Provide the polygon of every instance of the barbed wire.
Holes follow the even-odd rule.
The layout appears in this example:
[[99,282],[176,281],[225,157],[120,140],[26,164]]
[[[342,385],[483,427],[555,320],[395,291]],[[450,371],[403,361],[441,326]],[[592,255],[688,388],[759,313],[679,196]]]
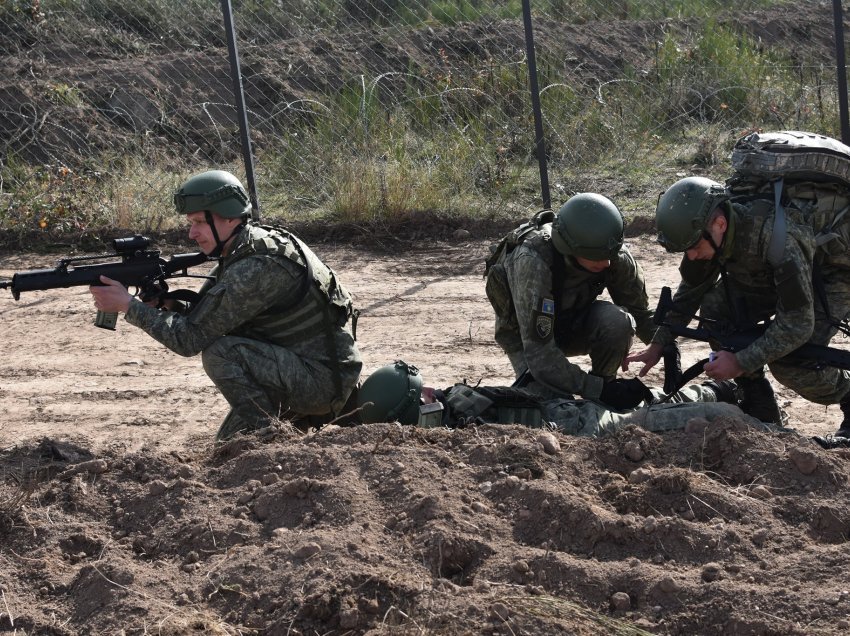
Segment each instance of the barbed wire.
[[[319,216],[359,222],[379,218],[408,218],[422,211],[488,215],[496,210],[520,216],[540,205],[521,7],[515,0],[236,0],[232,2],[258,185],[265,215],[292,219]],[[832,16],[827,3],[802,7],[764,0],[647,0],[639,2],[600,0],[531,0],[548,165],[557,185],[553,205],[577,191],[597,188],[636,212],[669,177],[682,171],[720,172],[733,140],[748,129],[792,127],[839,135]],[[244,176],[221,3],[215,0],[7,0],[0,5],[0,57],[7,72],[0,82],[0,179],[5,197],[0,226],[61,222],[53,207],[60,196],[74,208],[116,209],[135,199],[162,211],[144,223],[163,225],[171,190],[191,173],[218,166]],[[113,222],[140,222],[139,213],[114,213]],[[55,180],[60,167],[91,178]]]

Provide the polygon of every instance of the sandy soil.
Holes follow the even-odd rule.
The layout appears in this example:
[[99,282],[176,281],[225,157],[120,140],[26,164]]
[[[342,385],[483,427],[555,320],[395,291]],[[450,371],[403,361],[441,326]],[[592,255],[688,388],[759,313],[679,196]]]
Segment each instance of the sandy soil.
[[[362,634],[405,633],[534,634],[549,633],[780,634],[847,633],[850,618],[846,550],[850,533],[850,506],[847,502],[850,450],[823,451],[806,438],[834,431],[841,417],[837,408],[812,405],[777,387],[795,433],[767,434],[730,419],[660,436],[632,428],[602,440],[576,439],[513,426],[425,431],[391,425],[327,429],[304,436],[286,427],[215,448],[210,441],[227,408],[202,371],[199,359],[177,357],[125,322],[114,333],[94,328],[91,298],[84,288],[0,298],[5,353],[0,367],[0,632],[27,634]],[[480,277],[486,241],[370,251],[328,244],[315,247],[352,288],[362,314],[357,333],[368,373],[400,357],[421,367],[427,384],[440,387],[462,380],[509,383],[511,367],[492,339],[493,320]],[[675,262],[644,237],[629,244],[648,272],[652,296],[676,279]],[[0,258],[0,275],[53,264],[51,258],[17,255]],[[705,345],[687,342],[682,350],[685,365],[705,355]]]

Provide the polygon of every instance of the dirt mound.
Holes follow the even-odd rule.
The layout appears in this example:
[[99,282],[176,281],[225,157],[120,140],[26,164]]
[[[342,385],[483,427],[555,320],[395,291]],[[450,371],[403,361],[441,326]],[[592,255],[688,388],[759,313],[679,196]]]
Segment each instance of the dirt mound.
[[657,435],[632,427],[603,440],[559,437],[560,451],[547,455],[534,429],[493,426],[462,430],[424,430],[390,424],[326,429],[302,437],[283,425],[262,436],[166,453],[154,451],[94,453],[82,437],[74,443],[47,438],[0,452],[1,630],[43,634],[140,633],[184,634],[543,633],[797,634],[846,633],[849,608],[845,554],[850,527],[850,504],[846,499],[850,451],[825,451],[797,435],[756,432],[733,419],[706,429]]

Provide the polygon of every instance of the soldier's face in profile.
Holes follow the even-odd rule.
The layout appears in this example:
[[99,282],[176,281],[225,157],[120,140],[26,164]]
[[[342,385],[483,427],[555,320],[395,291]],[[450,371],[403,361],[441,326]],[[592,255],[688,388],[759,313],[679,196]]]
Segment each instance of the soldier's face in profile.
[[713,240],[714,244],[706,238],[702,238],[692,247],[685,252],[686,255],[689,260],[709,260],[713,258],[715,254],[715,250],[714,245],[721,245],[728,225],[728,222],[723,214],[714,218],[706,230]]

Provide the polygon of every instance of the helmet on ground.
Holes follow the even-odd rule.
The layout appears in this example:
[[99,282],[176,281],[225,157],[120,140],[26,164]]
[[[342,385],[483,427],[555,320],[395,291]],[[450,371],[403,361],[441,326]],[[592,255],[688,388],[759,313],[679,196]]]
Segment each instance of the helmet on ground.
[[565,256],[579,257],[595,261],[614,259],[622,246],[624,226],[623,217],[616,205],[609,199],[601,195],[593,193],[581,193],[570,198],[556,213],[552,226],[552,242],[557,251]]
[[416,424],[418,420],[421,390],[423,381],[418,368],[399,360],[393,364],[382,367],[370,375],[359,390],[357,401],[361,411],[361,420],[365,423],[390,422],[397,421],[403,424]]
[[690,249],[702,238],[708,226],[713,210],[729,198],[725,187],[719,183],[703,177],[687,177],[676,182],[659,197],[656,209],[656,225],[658,232],[658,242],[669,252],[684,252]]
[[248,194],[237,177],[228,172],[220,170],[210,170],[191,177],[176,191],[173,198],[176,210],[179,214],[184,215],[200,211],[209,211],[225,218],[239,218],[250,214],[251,207]]

